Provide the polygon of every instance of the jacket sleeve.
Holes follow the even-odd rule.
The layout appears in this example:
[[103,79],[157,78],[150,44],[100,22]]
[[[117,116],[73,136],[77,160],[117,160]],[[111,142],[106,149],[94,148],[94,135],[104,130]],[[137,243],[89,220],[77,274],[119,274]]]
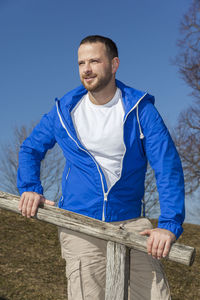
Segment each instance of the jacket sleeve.
[[152,103],[144,100],[144,102],[139,105],[139,116],[144,136],[144,145],[147,157],[151,166],[155,173],[157,188],[159,195],[160,209],[161,213],[158,222],[158,227],[169,230],[175,234],[177,239],[183,232],[182,225],[185,216],[184,195],[184,177],[180,159],[172,139],[160,115]]
[[50,149],[54,146],[56,141],[54,135],[53,116],[55,108],[54,107],[50,113],[44,115],[39,123],[33,130],[29,137],[24,141],[20,148],[19,155],[19,164],[17,176],[17,186],[21,195],[24,191],[33,191],[43,195],[43,190],[40,179],[40,164],[46,153],[48,149]]

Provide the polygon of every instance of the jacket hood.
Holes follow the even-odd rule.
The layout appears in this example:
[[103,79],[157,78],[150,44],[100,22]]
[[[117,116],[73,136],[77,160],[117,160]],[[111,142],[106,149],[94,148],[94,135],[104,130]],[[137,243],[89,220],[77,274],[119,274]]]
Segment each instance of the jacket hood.
[[[155,101],[155,100],[153,96],[145,92],[138,90],[135,89],[126,85],[120,81],[116,79],[116,86],[121,90],[122,94],[123,102],[125,110],[125,114],[129,112],[141,99],[148,99],[153,105]],[[71,111],[82,97],[88,92],[84,86],[82,85],[79,86],[63,96],[60,100],[66,106],[67,106],[69,111]]]

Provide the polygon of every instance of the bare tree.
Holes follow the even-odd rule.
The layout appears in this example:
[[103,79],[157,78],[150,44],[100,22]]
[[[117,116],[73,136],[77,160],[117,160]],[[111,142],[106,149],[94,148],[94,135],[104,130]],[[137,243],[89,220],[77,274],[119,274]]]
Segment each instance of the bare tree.
[[192,4],[188,11],[184,16],[181,25],[181,38],[178,42],[179,52],[175,62],[183,79],[192,90],[192,95],[194,100],[188,108],[180,114],[175,131],[174,139],[178,150],[182,160],[185,179],[186,193],[191,194],[199,188],[200,184],[200,0],[193,0]]
[[191,194],[195,191],[200,187],[200,105],[195,103],[186,110],[181,113],[179,118],[178,123],[175,129],[175,134],[174,139],[178,150],[181,157],[183,166],[185,181],[185,188],[187,194]]
[[[0,186],[1,189],[10,193],[19,194],[18,190],[16,186],[17,171],[18,167],[18,154],[22,143],[30,134],[34,126],[34,124],[29,127],[25,126],[16,127],[14,130],[14,139],[10,142],[5,145],[1,146],[0,157],[0,179],[1,177]],[[41,164],[41,174],[40,176],[44,192],[45,197],[57,202],[61,194],[61,180],[64,164],[64,158],[62,153],[57,144],[53,149],[48,151],[44,159]]]
[[[192,96],[194,100],[190,107],[181,113],[176,126],[174,130],[173,137],[179,153],[181,157],[184,171],[186,193],[190,195],[199,189],[200,185],[200,0],[193,0],[191,6],[188,11],[183,17],[180,28],[180,32],[181,36],[177,44],[179,49],[179,52],[174,61],[174,63],[178,68],[180,75],[192,91]],[[156,211],[158,210],[158,195],[153,171],[148,166],[145,187],[145,192],[144,201],[146,208],[146,213],[149,217]]]
[[179,39],[178,44],[179,52],[174,63],[178,66],[181,76],[188,86],[191,87],[193,96],[200,100],[200,0],[193,0],[192,4],[188,11],[183,17],[181,24],[180,29],[181,38]]

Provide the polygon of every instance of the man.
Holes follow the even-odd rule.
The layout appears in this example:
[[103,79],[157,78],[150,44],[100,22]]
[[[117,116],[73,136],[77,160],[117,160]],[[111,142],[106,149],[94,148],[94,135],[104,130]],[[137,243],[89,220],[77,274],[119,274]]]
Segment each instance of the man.
[[[19,204],[19,208],[24,216],[30,217],[34,215],[40,202],[51,203],[43,197],[43,190],[39,179],[40,171],[40,162],[44,157],[47,150],[53,147],[56,142],[60,145],[66,158],[66,164],[63,175],[62,186],[63,194],[59,202],[59,207],[107,222],[111,222],[118,227],[122,222],[127,230],[139,232],[143,235],[149,235],[147,246],[148,255],[139,251],[131,250],[130,285],[130,299],[170,299],[169,287],[159,259],[168,255],[171,245],[182,232],[182,223],[184,219],[184,186],[182,169],[179,157],[168,131],[154,106],[154,98],[148,94],[126,86],[115,79],[116,72],[119,66],[118,52],[115,43],[110,39],[100,36],[89,36],[81,41],[78,51],[78,60],[80,77],[82,85],[64,96],[53,108],[40,122],[22,145],[19,155],[18,187],[22,195]],[[66,272],[68,280],[68,300],[94,299],[104,300],[105,293],[106,242],[60,228],[59,233],[61,244],[62,255],[66,260]],[[141,212],[141,204],[144,193],[144,182],[147,163],[147,158],[155,172],[159,194],[161,210],[158,228],[152,229],[151,223],[145,218],[140,218]]]

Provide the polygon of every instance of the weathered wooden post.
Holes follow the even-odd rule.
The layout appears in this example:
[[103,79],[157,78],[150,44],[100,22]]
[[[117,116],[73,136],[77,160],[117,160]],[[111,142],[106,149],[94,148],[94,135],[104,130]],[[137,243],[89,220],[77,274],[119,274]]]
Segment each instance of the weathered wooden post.
[[106,277],[106,281],[105,300],[128,300],[128,291],[129,271],[129,248],[121,244],[109,241],[108,240],[107,247],[107,258]]
[[[147,238],[138,234],[133,232],[129,232],[123,228],[114,226],[114,225],[71,212],[47,205],[38,208],[37,215],[33,218],[43,221],[89,235],[101,239],[108,241],[107,246],[107,258],[106,281],[106,300],[128,300],[129,259],[129,249],[133,248],[140,251],[147,252],[146,244]],[[169,260],[181,263],[191,267],[195,257],[195,249],[192,247],[174,243],[171,248],[168,258]],[[20,213],[18,209],[19,196],[14,195],[3,192],[0,191],[0,208],[12,211],[18,213]]]

